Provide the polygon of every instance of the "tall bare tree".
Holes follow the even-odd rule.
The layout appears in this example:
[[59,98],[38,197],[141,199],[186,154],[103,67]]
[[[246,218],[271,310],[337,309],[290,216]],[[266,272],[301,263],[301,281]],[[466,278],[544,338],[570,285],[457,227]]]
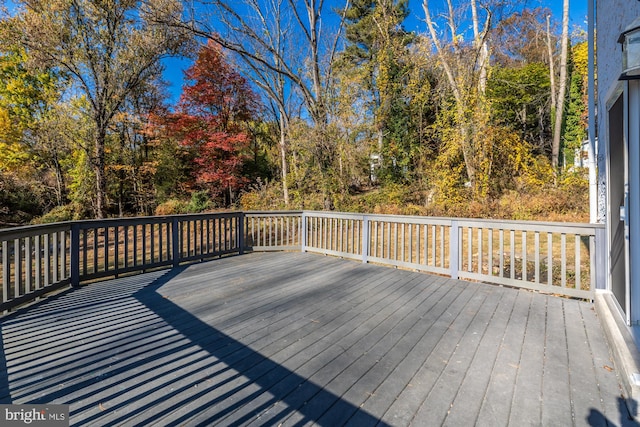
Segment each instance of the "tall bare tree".
[[288,13],[286,0],[267,0],[261,3],[253,2],[247,2],[246,6],[254,21],[262,28],[263,38],[258,42],[250,37],[244,41],[251,44],[254,51],[265,51],[261,44],[267,44],[275,54],[266,53],[265,58],[271,57],[275,70],[246,55],[238,55],[240,66],[244,68],[245,74],[253,83],[259,87],[269,100],[269,109],[278,126],[281,179],[283,198],[285,206],[289,206],[289,193],[288,172],[289,168],[288,155],[288,138],[292,113],[291,98],[292,94],[284,74],[276,70],[280,67],[283,58],[289,58],[290,62],[298,52],[292,42],[293,23],[291,13]]
[[569,0],[563,0],[563,18],[561,42],[561,49],[559,69],[559,74],[558,91],[556,99],[554,127],[554,135],[552,145],[552,165],[555,171],[558,168],[560,148],[562,133],[562,127],[564,112],[565,99],[567,84],[567,70],[568,54],[569,32]]
[[546,42],[548,53],[549,69],[551,96],[551,104],[553,109],[555,109],[557,105],[557,94],[555,80],[555,58],[551,32],[551,15],[549,14],[546,18],[547,27],[546,28]]
[[[259,76],[253,81],[261,86],[276,105],[279,112],[281,125],[287,127],[287,115],[283,114],[283,91],[295,90],[302,99],[309,117],[314,125],[314,145],[315,159],[323,176],[323,190],[326,208],[331,208],[330,191],[328,181],[335,152],[335,145],[327,135],[328,113],[327,104],[328,88],[331,82],[334,62],[341,38],[343,19],[333,29],[329,24],[330,20],[322,21],[323,16],[332,12],[323,0],[294,0],[258,2],[254,0],[211,0],[203,3],[198,16],[193,15],[184,20],[173,19],[172,25],[190,29],[198,36],[212,39],[227,49],[239,55],[246,66]],[[203,14],[201,10],[209,10],[213,6],[215,13]],[[297,47],[292,51],[291,46]]]
[[456,10],[452,0],[446,0],[447,10],[442,16],[449,33],[437,33],[435,20],[428,0],[423,0],[423,6],[428,32],[452,94],[455,100],[456,116],[459,138],[466,168],[467,176],[472,188],[475,190],[477,185],[477,173],[482,161],[482,143],[479,138],[480,129],[474,129],[472,116],[471,112],[484,110],[483,101],[486,87],[488,62],[489,56],[488,35],[492,22],[492,9],[487,5],[482,5],[485,12],[483,19],[478,12],[478,5],[476,0],[470,0],[471,14],[471,20],[473,28],[473,42],[469,44],[464,43],[464,34],[459,28],[460,21],[465,19],[464,14]]

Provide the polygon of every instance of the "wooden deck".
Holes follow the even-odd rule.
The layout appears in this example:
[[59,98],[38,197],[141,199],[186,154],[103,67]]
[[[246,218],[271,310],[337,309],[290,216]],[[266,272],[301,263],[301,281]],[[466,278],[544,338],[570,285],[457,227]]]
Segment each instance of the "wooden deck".
[[257,253],[103,282],[62,293],[1,321],[2,337],[0,403],[70,403],[72,425],[283,425],[358,426],[449,425],[453,426],[552,425],[630,425],[606,342],[592,304],[501,287],[452,280],[424,274],[303,253]]

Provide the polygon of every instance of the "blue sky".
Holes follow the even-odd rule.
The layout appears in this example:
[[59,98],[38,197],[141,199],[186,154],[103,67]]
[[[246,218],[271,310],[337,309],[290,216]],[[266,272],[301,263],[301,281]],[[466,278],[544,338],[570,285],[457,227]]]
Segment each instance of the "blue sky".
[[[170,84],[169,90],[172,102],[176,102],[180,95],[183,82],[183,71],[191,65],[191,60],[171,58],[165,61],[166,69],[164,73],[164,77]],[[424,19],[424,13],[422,7],[422,0],[410,0],[409,6],[410,10],[410,15],[405,24],[405,29],[420,32],[426,32],[426,26],[423,21]],[[587,2],[583,0],[571,0],[570,5],[570,26],[572,30],[579,27],[586,30],[587,24]],[[552,12],[554,20],[560,23],[562,18],[562,0],[514,0],[515,5],[529,8],[542,7],[548,7]],[[444,8],[445,0],[429,0],[433,8]],[[329,3],[338,3],[338,0],[330,0]]]
[[[183,72],[191,65],[192,61],[187,59],[173,58],[165,60],[165,67],[164,78],[170,85],[169,90],[172,102],[176,102],[179,97],[183,83]],[[409,5],[410,11],[410,15],[405,24],[405,29],[419,32],[426,32],[426,27],[423,21],[424,15],[422,8],[422,0],[410,0]],[[513,4],[528,8],[543,7],[548,7],[552,12],[554,18],[557,22],[561,22],[562,6],[562,0],[513,0]],[[572,29],[579,27],[586,29],[587,13],[587,1],[581,0],[570,0],[570,25]],[[445,0],[430,0],[430,4],[435,8],[444,8]],[[0,0],[0,4],[4,3],[10,10],[14,10],[14,0]],[[342,0],[328,0],[329,4],[342,2]]]

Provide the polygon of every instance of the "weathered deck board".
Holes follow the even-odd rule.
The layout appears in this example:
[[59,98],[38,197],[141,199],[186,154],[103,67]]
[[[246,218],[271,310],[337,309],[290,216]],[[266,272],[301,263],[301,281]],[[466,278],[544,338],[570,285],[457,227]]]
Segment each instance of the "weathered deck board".
[[424,425],[587,425],[628,424],[619,398],[620,390],[599,323],[589,303],[341,260],[336,258],[296,253],[257,253],[103,282],[60,294],[0,321],[2,336],[0,398],[3,403],[70,403],[73,425],[319,425],[323,426]]

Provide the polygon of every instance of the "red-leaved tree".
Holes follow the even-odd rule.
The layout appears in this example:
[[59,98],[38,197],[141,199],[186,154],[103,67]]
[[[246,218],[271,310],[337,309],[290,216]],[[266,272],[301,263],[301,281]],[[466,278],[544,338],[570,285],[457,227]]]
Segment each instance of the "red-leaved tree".
[[221,48],[210,40],[207,45],[201,47],[194,65],[185,72],[187,81],[178,104],[177,112],[170,114],[166,119],[164,128],[168,137],[177,141],[192,152],[194,177],[197,185],[210,193],[212,197],[224,196],[226,204],[232,202],[235,194],[249,181],[242,174],[242,167],[247,157],[247,151],[250,141],[250,134],[247,130],[247,122],[255,117],[258,109],[258,99],[245,78],[238,74],[226,60]]

